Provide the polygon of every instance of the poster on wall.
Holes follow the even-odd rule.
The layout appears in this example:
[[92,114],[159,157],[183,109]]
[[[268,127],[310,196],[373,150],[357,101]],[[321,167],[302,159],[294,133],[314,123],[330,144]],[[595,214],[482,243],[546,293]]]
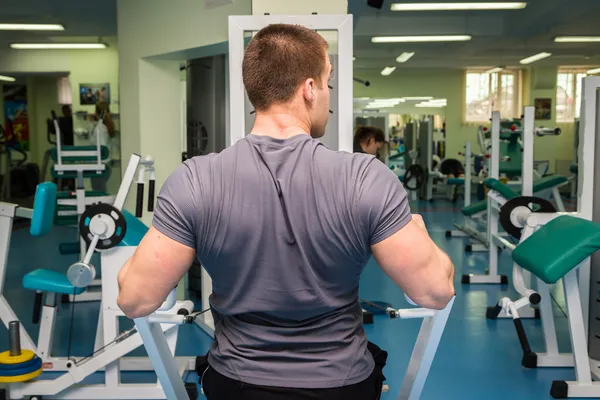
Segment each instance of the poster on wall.
[[2,86],[3,90],[4,108],[5,121],[4,122],[5,140],[14,144],[19,148],[25,151],[29,151],[30,147],[29,138],[28,108],[27,105],[27,90],[26,85],[18,84],[8,84]]
[[535,99],[535,120],[551,120],[552,104],[552,99],[548,98],[544,98],[540,99]]
[[80,105],[94,105],[102,101],[106,102],[109,104],[111,103],[110,96],[110,83],[96,83],[92,84],[80,84],[79,90],[80,98]]

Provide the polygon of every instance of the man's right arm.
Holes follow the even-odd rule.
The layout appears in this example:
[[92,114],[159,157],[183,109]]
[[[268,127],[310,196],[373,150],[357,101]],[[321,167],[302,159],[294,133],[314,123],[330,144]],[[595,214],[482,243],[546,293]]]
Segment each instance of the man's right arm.
[[374,257],[378,264],[391,279],[404,291],[407,296],[417,304],[423,307],[435,309],[443,309],[454,295],[454,268],[449,258],[430,238],[420,216],[413,214],[413,219],[401,229],[387,238],[371,247]]
[[406,191],[394,173],[381,162],[372,162],[365,170],[359,186],[359,213],[364,228],[367,232],[373,256],[383,270],[414,302],[423,307],[437,309],[443,309],[454,295],[454,268],[449,258],[430,238],[422,219],[419,215],[411,215]]

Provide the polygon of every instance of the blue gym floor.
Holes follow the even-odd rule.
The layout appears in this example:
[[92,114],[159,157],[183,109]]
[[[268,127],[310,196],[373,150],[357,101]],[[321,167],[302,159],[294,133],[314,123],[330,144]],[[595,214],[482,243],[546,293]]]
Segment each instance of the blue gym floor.
[[[456,267],[456,288],[457,298],[422,396],[423,400],[457,399],[516,400],[550,399],[549,390],[553,380],[571,380],[575,378],[573,369],[562,368],[527,370],[520,366],[522,354],[512,320],[487,321],[485,317],[486,307],[494,304],[503,296],[516,296],[511,286],[489,285],[460,285],[460,276],[464,273],[484,273],[487,263],[487,253],[465,254],[463,250],[467,239],[445,237],[445,231],[452,228],[454,223],[463,223],[457,207],[441,199],[432,204],[420,203],[412,205],[413,212],[422,213],[432,237],[450,256]],[[21,288],[20,282],[24,274],[36,268],[47,268],[63,271],[75,260],[75,256],[60,256],[57,249],[60,242],[73,240],[75,233],[72,228],[56,227],[50,236],[42,238],[30,238],[27,229],[16,229],[13,234],[9,258],[9,266],[5,288],[7,298],[24,325],[36,341],[38,327],[31,324],[31,319],[34,294]],[[381,399],[396,399],[420,324],[419,320],[390,320],[383,316],[376,316],[375,323],[365,327],[370,340],[389,352],[388,364],[384,371],[390,389]],[[55,333],[54,355],[82,357],[92,352],[98,312],[98,303],[78,303],[61,305]],[[408,306],[401,292],[381,271],[372,260],[362,274],[360,294],[364,299],[390,302],[396,309]],[[196,326],[183,326],[180,330],[180,338],[176,355],[202,355],[208,350],[211,341]],[[561,350],[568,351],[568,337],[562,292],[555,289],[554,295]],[[525,320],[524,324],[529,336],[533,350],[542,351],[539,320]],[[123,382],[148,382],[152,377],[152,373],[127,373]],[[502,254],[499,272],[510,276],[512,265],[508,255]],[[7,331],[0,330],[0,348],[7,348]],[[192,372],[185,379],[191,382],[197,380],[197,376]],[[99,374],[90,378],[90,382],[98,381],[103,377]],[[133,355],[142,355],[144,351],[138,349]],[[73,313],[75,324],[69,324]]]

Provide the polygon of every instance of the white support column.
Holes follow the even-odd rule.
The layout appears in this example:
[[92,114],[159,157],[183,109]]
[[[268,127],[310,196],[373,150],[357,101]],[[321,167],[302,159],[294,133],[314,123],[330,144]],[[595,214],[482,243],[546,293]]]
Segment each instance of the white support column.
[[472,172],[472,158],[471,141],[467,141],[465,147],[465,173],[464,196],[464,207],[470,206],[471,202],[471,194]]
[[524,115],[522,139],[522,146],[523,150],[522,157],[522,187],[521,196],[533,196],[533,179],[534,159],[535,115],[535,107],[528,106],[524,108]]

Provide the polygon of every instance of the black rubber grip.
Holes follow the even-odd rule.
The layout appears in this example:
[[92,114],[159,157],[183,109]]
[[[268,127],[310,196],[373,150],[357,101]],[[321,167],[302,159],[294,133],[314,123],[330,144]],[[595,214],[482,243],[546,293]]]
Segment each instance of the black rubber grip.
[[517,331],[517,333],[522,349],[525,354],[530,353],[531,353],[531,349],[523,326],[520,318],[515,318],[514,321],[515,327]]
[[43,293],[41,292],[36,292],[35,294],[32,321],[34,324],[38,324],[40,320],[42,308]]
[[151,179],[153,180],[149,180],[149,184],[148,201],[148,212],[150,212],[154,211],[154,205],[155,185],[155,180]]
[[51,110],[51,115],[53,120],[57,120],[57,116],[54,110]]
[[144,183],[138,183],[137,186],[136,208],[136,216],[137,218],[141,218],[143,213],[143,201],[144,187]]

